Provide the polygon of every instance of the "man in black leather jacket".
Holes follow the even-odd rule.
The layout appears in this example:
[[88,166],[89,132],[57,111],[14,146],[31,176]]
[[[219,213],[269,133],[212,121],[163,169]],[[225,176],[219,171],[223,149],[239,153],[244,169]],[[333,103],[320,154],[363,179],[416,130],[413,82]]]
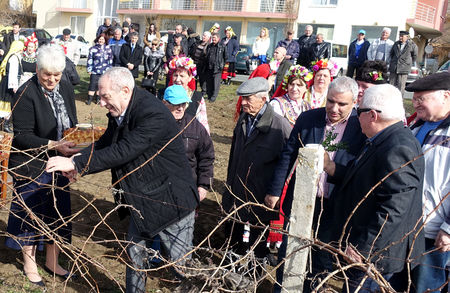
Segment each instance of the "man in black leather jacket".
[[323,35],[321,34],[317,34],[316,37],[316,43],[312,44],[310,48],[309,61],[309,66],[307,67],[311,67],[311,62],[320,60],[321,59],[329,59],[331,56],[331,44],[327,42],[323,41]]
[[220,35],[217,33],[212,33],[212,43],[208,46],[206,60],[207,58],[207,70],[206,68],[207,76],[207,92],[208,98],[211,102],[215,101],[218,95],[220,87],[221,75],[222,70],[225,64],[227,54],[226,47],[220,43]]

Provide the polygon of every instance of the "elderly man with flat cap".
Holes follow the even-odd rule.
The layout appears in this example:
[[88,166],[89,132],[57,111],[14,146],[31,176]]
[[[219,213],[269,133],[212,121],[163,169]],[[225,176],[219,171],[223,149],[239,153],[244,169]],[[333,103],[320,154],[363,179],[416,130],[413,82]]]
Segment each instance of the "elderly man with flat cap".
[[441,291],[437,289],[443,287],[447,280],[446,266],[450,259],[450,201],[447,197],[450,191],[450,80],[450,72],[433,74],[418,80],[406,87],[406,91],[415,92],[412,99],[418,120],[411,128],[422,147],[424,153],[425,163],[423,194],[423,202],[425,242],[427,252],[419,260],[420,265],[414,271],[416,292],[423,292],[429,289],[433,291]]
[[[292,128],[285,118],[275,113],[268,103],[268,97],[269,85],[266,79],[259,76],[245,81],[236,91],[237,95],[242,97],[242,111],[234,131],[230,153],[227,177],[227,184],[229,188],[223,196],[222,206],[226,212],[231,212],[240,206],[248,202],[264,205],[264,199],[274,168],[278,161],[282,149],[289,136]],[[257,225],[261,223],[267,224],[278,215],[263,208],[249,205],[237,210],[239,211],[232,217],[239,220],[235,222],[229,221],[226,226],[226,235],[231,237],[231,244],[237,254],[245,254],[247,248],[253,245],[260,235],[262,230],[256,229],[252,225]],[[255,252],[256,257],[264,257],[267,252],[265,242],[263,239],[256,247]],[[245,225],[241,223],[248,223],[251,225]]]

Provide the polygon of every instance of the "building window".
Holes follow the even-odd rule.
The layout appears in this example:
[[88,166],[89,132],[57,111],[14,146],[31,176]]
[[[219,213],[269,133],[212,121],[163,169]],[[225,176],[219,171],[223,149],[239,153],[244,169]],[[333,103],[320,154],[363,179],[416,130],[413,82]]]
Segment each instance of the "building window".
[[71,16],[71,28],[72,34],[84,36],[85,32],[85,25],[86,17],[82,16]]
[[83,9],[87,8],[87,1],[85,0],[74,0],[73,3],[73,8],[79,8]]
[[334,30],[334,25],[326,24],[316,24],[306,23],[302,23],[298,25],[298,37],[299,37],[304,34],[305,26],[310,24],[313,28],[313,34],[317,34],[321,33],[324,37],[324,40],[332,41],[333,40]]
[[97,24],[99,26],[103,24],[106,17],[111,19],[114,18],[118,18],[117,9],[118,1],[116,0],[113,1],[109,0],[98,0],[98,5]]
[[311,0],[311,5],[316,6],[337,6],[338,4],[338,0]]

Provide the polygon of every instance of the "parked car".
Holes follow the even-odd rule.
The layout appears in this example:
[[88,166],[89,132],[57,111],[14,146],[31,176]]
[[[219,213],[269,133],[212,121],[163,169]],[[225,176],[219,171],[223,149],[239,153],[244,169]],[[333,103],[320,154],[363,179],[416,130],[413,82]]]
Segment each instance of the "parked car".
[[422,71],[417,65],[413,65],[407,77],[406,84],[412,83],[413,82],[423,77]]
[[332,60],[338,65],[338,69],[336,77],[342,76],[346,73],[348,65],[348,56],[347,58],[348,52],[348,45],[338,44],[331,42],[331,55],[330,59],[334,59]]
[[253,56],[252,49],[252,45],[246,44],[240,44],[240,49],[237,55],[236,56],[236,61],[235,68],[237,72],[242,72],[246,74],[250,74],[251,72],[250,67],[251,57]]
[[446,61],[441,67],[440,66],[437,72],[440,72],[449,71],[450,65],[450,60]]
[[40,46],[51,42],[53,38],[45,29],[25,28],[21,28],[20,33],[20,35],[27,37],[35,33],[38,40],[39,47]]
[[[81,52],[81,57],[87,57],[89,53],[89,49],[90,47],[89,42],[85,40],[83,36],[79,35],[71,35],[70,37],[77,42]],[[58,41],[61,39],[62,35],[60,34],[53,39],[53,41]]]

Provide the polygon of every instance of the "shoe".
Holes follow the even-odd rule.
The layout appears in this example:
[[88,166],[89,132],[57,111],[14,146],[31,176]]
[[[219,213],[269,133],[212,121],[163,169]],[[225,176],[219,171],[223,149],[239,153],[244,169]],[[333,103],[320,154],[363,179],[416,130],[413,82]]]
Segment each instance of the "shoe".
[[212,97],[210,98],[209,99],[210,102],[215,102],[216,98],[217,97]]
[[12,133],[14,131],[11,128],[10,120],[4,119],[3,122],[3,131],[8,133]]
[[40,287],[46,288],[45,287],[45,282],[44,284],[43,280],[36,282],[31,281],[28,277],[25,271],[23,270],[22,272],[25,277],[26,277],[29,282]]
[[93,99],[93,96],[88,96],[88,98],[85,103],[87,104],[85,105],[90,105]]
[[100,100],[100,97],[98,96],[95,97],[96,104],[99,104]]
[[74,274],[70,274],[70,272],[65,273],[67,274],[61,275],[57,274],[49,269],[49,268],[44,265],[44,270],[49,274],[52,276],[56,276],[64,280],[68,280],[68,279],[72,280],[76,280],[78,277],[78,275]]

